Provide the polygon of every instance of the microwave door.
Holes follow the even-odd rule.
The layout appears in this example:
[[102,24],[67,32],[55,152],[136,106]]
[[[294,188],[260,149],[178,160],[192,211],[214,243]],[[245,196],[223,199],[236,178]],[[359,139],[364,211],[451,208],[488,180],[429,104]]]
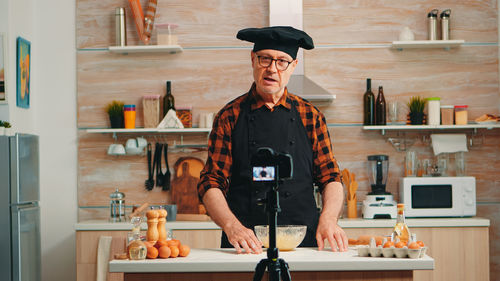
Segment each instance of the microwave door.
[[40,207],[35,203],[19,205],[13,205],[11,210],[12,224],[12,240],[11,244],[12,252],[12,280],[29,281],[41,281],[41,262],[40,217]]

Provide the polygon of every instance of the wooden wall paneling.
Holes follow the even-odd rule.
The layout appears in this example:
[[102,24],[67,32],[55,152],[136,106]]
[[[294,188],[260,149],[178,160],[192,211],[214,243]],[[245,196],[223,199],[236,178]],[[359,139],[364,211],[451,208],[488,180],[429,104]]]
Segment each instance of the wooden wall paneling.
[[197,231],[189,230],[173,230],[173,238],[180,240],[182,244],[186,244],[192,248],[220,248],[222,230],[195,230]]
[[[249,27],[262,27],[268,25],[269,4],[267,0],[240,0],[236,1],[228,0],[208,0],[203,1],[191,0],[183,1],[158,1],[155,23],[174,23],[179,26],[175,31],[178,36],[178,42],[182,47],[203,46],[246,46],[249,45],[235,38],[238,30]],[[126,11],[127,41],[128,45],[141,45],[127,0],[105,0],[101,1],[89,0],[77,0],[76,26],[77,48],[106,48],[115,44],[114,11],[116,7],[124,7]],[[141,0],[142,8],[146,10],[147,0]],[[151,43],[156,44],[156,35],[154,31]]]
[[182,53],[176,54],[114,54],[107,52],[79,52],[77,56],[78,88],[78,127],[109,127],[109,121],[104,109],[107,104],[113,100],[119,100],[137,105],[137,118],[136,127],[143,127],[142,108],[142,95],[158,94],[165,95],[165,81],[172,80],[172,90],[177,106],[186,105],[193,105],[193,114],[196,122],[200,113],[217,112],[224,104],[248,91],[252,82],[252,77],[250,57],[250,49],[244,50],[210,50],[200,51],[186,50]]
[[379,85],[383,85],[386,102],[397,100],[400,110],[398,121],[406,120],[407,109],[406,104],[410,97],[417,95],[425,97],[437,96],[441,98],[442,104],[469,104],[469,119],[473,119],[487,112],[498,113],[498,102],[500,95],[498,91],[498,56],[497,47],[493,46],[477,47],[469,47],[465,46],[447,51],[440,49],[421,50],[423,49],[399,51],[387,48],[320,48],[305,52],[305,71],[310,78],[337,96],[333,104],[323,110],[329,123],[362,123],[362,96],[366,89],[366,78],[372,78],[372,89],[376,95]]
[[479,1],[441,1],[437,0],[415,1],[408,0],[400,1],[396,0],[358,1],[343,0],[339,1],[305,0],[303,4],[303,20],[304,30],[314,38],[316,44],[347,44],[370,43],[385,43],[398,40],[398,36],[403,27],[407,26],[413,31],[416,40],[427,40],[427,13],[435,7],[441,11],[448,8],[452,10],[450,21],[450,39],[463,39],[469,42],[497,42],[498,38],[497,29],[497,1],[493,0]]
[[[109,206],[109,195],[117,188],[126,195],[125,199],[126,205],[140,205],[145,202],[152,204],[165,204],[170,202],[170,191],[162,191],[159,186],[150,191],[145,190],[144,182],[148,178],[147,167],[147,159],[146,155],[130,156],[113,156],[107,155],[107,147],[115,142],[110,134],[90,134],[79,132],[79,148],[78,153],[79,165],[78,206]],[[180,136],[175,134],[170,135],[145,135],[146,139],[153,144],[157,141],[163,142],[167,141],[171,149],[169,155],[169,165],[172,175],[175,162],[181,157],[190,156],[197,157],[204,161],[206,160],[206,150],[199,150],[175,148],[172,142],[180,143]],[[206,144],[207,134],[193,134],[185,138],[185,144]],[[139,136],[134,134],[119,134],[116,143],[125,144],[126,139]],[[165,166],[163,161],[163,171]]]

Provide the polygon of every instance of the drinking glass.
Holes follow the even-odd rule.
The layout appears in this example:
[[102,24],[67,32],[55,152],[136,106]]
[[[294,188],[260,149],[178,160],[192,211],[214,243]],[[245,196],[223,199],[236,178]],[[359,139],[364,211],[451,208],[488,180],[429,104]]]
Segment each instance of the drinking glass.
[[406,173],[405,173],[407,177],[413,177],[417,176],[417,152],[412,150],[406,153],[405,165],[405,169]]
[[392,101],[388,103],[388,116],[391,123],[392,124],[396,124],[398,116],[398,102],[396,101]]
[[437,156],[437,162],[438,172],[440,175],[441,176],[447,176],[448,174],[448,166],[449,154],[447,153],[442,153]]
[[466,165],[465,164],[465,153],[463,152],[456,152],[455,155],[455,162],[456,176],[465,176]]

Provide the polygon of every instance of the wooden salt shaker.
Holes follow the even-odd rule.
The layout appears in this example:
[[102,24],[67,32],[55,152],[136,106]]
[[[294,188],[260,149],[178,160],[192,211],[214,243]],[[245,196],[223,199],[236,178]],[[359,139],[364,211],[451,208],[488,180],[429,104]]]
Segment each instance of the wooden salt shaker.
[[146,240],[149,241],[156,243],[157,240],[158,242],[159,235],[157,226],[158,224],[158,218],[159,214],[157,210],[150,210],[146,212],[148,229],[146,233]]
[[163,241],[166,240],[167,236],[166,227],[165,227],[167,212],[165,209],[161,209],[157,211],[159,215],[158,218],[158,223],[157,227],[158,231],[158,239],[159,241]]

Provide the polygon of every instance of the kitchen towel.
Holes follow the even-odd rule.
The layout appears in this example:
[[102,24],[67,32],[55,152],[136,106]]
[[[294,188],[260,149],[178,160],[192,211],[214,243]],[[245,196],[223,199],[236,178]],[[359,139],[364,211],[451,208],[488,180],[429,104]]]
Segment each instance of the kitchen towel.
[[97,254],[97,272],[96,281],[106,281],[107,279],[108,269],[108,265],[110,257],[111,246],[112,238],[111,236],[100,236],[99,239]]
[[465,134],[431,134],[432,145],[435,156],[441,153],[467,152],[468,151],[466,143],[467,139]]

